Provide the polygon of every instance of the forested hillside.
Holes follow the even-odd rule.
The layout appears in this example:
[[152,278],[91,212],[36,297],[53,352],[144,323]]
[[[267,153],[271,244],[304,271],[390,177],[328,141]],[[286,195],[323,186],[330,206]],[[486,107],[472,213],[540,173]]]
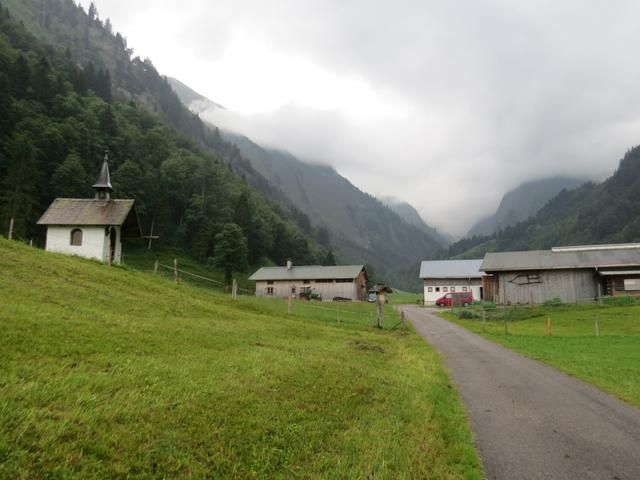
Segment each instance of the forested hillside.
[[526,182],[505,194],[494,214],[477,222],[467,233],[466,237],[471,237],[475,235],[490,235],[509,226],[513,225],[528,218],[536,213],[563,189],[571,190],[584,184],[585,180],[575,178],[558,176]]
[[[253,168],[279,190],[300,213],[293,212],[301,226],[312,232],[317,241],[335,248],[339,261],[351,263],[366,263],[378,278],[405,290],[419,289],[416,265],[422,260],[436,256],[447,243],[435,230],[422,222],[421,226],[405,219],[391,208],[372,196],[359,189],[329,166],[304,162],[286,151],[261,147],[245,136],[225,131],[221,135],[238,150],[240,155],[250,161]],[[185,104],[197,112],[204,105],[216,109],[222,107],[174,79],[169,79]],[[309,227],[303,227],[308,219]]]
[[[89,187],[95,179],[105,148],[109,151],[116,196],[135,198],[147,232],[152,221],[163,242],[188,249],[195,257],[204,261],[215,256],[216,243],[230,237],[245,248],[247,262],[272,261],[280,263],[290,256],[301,262],[314,262],[323,254],[295,223],[287,218],[289,214],[250,187],[242,177],[234,173],[235,165],[226,164],[207,150],[203,143],[198,144],[164,121],[170,116],[184,119],[183,131],[202,123],[184,108],[166,83],[150,65],[138,59],[131,60],[123,37],[109,33],[109,27],[68,0],[12,2],[10,11],[0,3],[0,139],[0,224],[4,234],[11,217],[15,219],[14,233],[20,238],[37,238],[40,233],[34,223],[55,196],[84,197],[91,195]],[[63,36],[80,43],[97,35],[109,35],[122,50],[112,66],[83,57],[82,51],[91,52],[92,42],[75,52],[53,48],[35,37],[14,17],[14,11],[24,19],[38,12],[37,20],[49,38]],[[158,92],[167,91],[167,96],[151,94],[155,79],[161,79],[156,85]],[[112,76],[111,67],[120,73]],[[247,266],[241,260],[238,267]]]
[[640,147],[634,147],[626,153],[615,173],[601,184],[588,183],[574,190],[563,190],[534,216],[525,221],[504,229],[491,236],[466,239],[451,246],[449,250],[449,256],[463,255],[468,257],[470,250],[476,256],[488,251],[510,251],[549,248],[553,246],[601,243],[640,242]]

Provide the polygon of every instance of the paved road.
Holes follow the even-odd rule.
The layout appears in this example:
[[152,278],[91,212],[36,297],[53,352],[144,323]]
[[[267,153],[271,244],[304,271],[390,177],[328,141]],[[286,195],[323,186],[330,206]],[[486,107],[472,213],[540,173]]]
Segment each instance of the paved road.
[[442,354],[462,397],[471,421],[487,478],[512,480],[557,479],[640,480],[640,410],[601,392],[595,388],[540,363],[522,356],[448,322],[418,307],[404,307],[405,313],[420,335]]

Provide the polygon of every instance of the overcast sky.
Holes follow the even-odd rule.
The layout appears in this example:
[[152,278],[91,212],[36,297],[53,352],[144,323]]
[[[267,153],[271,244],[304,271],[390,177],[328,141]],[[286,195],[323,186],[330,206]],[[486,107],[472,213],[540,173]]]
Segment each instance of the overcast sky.
[[394,196],[412,203],[428,222],[450,233],[463,234],[477,218],[493,212],[505,192],[526,180],[561,174],[601,179],[610,174],[627,148],[640,143],[640,64],[638,60],[640,1],[540,0],[379,1],[319,0],[97,0],[100,19],[111,18],[115,30],[122,32],[137,55],[150,58],[162,74],[173,76],[235,113],[216,120],[242,131],[260,143],[286,148],[304,160],[329,163],[358,187],[373,194]]

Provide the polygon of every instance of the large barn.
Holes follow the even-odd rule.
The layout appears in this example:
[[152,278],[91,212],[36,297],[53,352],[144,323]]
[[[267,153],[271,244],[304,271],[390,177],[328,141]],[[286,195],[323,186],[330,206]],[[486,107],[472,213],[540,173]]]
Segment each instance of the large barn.
[[55,200],[39,220],[37,224],[47,226],[46,251],[70,254],[94,259],[111,264],[121,264],[122,252],[122,238],[139,238],[141,234],[140,223],[135,209],[134,200],[124,199],[111,199],[112,189],[107,156],[105,156],[100,174],[93,187],[95,194],[94,199],[77,199],[59,198]]
[[482,277],[485,275],[479,270],[483,259],[474,259],[470,260],[445,260],[425,261],[421,262],[420,277],[423,281],[424,289],[424,301],[425,305],[433,305],[441,297],[451,292],[472,292],[474,300],[482,300],[483,296]]
[[326,300],[330,300],[337,297],[353,300],[365,300],[367,296],[367,286],[368,278],[366,270],[363,265],[327,266],[295,266],[289,261],[285,267],[262,267],[248,278],[256,282],[256,296],[296,297],[303,292],[316,293]]
[[550,250],[486,253],[480,269],[488,275],[483,279],[485,299],[501,304],[538,304],[557,298],[565,302],[592,300],[603,295],[640,295],[640,243],[582,246],[555,247]]

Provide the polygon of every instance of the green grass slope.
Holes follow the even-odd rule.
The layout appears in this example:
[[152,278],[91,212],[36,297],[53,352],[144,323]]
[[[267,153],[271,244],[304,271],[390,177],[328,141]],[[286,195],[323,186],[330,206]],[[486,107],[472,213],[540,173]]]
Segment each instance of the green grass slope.
[[[459,319],[448,313],[441,314],[466,328],[487,338],[535,359],[540,360],[592,384],[640,407],[640,304],[631,302],[627,305],[619,305],[620,300],[616,298],[611,305],[601,305],[592,303],[551,307],[516,307],[489,312],[492,317],[484,328],[480,319]],[[545,336],[546,319],[551,320],[551,336]],[[508,336],[504,332],[504,316],[508,319]],[[596,319],[598,323],[599,336],[595,335]],[[479,318],[482,313],[476,312]]]
[[[481,471],[460,402],[435,353],[414,334],[388,330],[376,331],[363,323],[327,323],[310,314],[286,316],[254,298],[243,298],[237,303],[211,291],[183,284],[177,286],[162,277],[65,256],[50,254],[0,238],[0,478],[431,478],[436,479],[481,478]],[[344,304],[344,310],[362,308]]]

